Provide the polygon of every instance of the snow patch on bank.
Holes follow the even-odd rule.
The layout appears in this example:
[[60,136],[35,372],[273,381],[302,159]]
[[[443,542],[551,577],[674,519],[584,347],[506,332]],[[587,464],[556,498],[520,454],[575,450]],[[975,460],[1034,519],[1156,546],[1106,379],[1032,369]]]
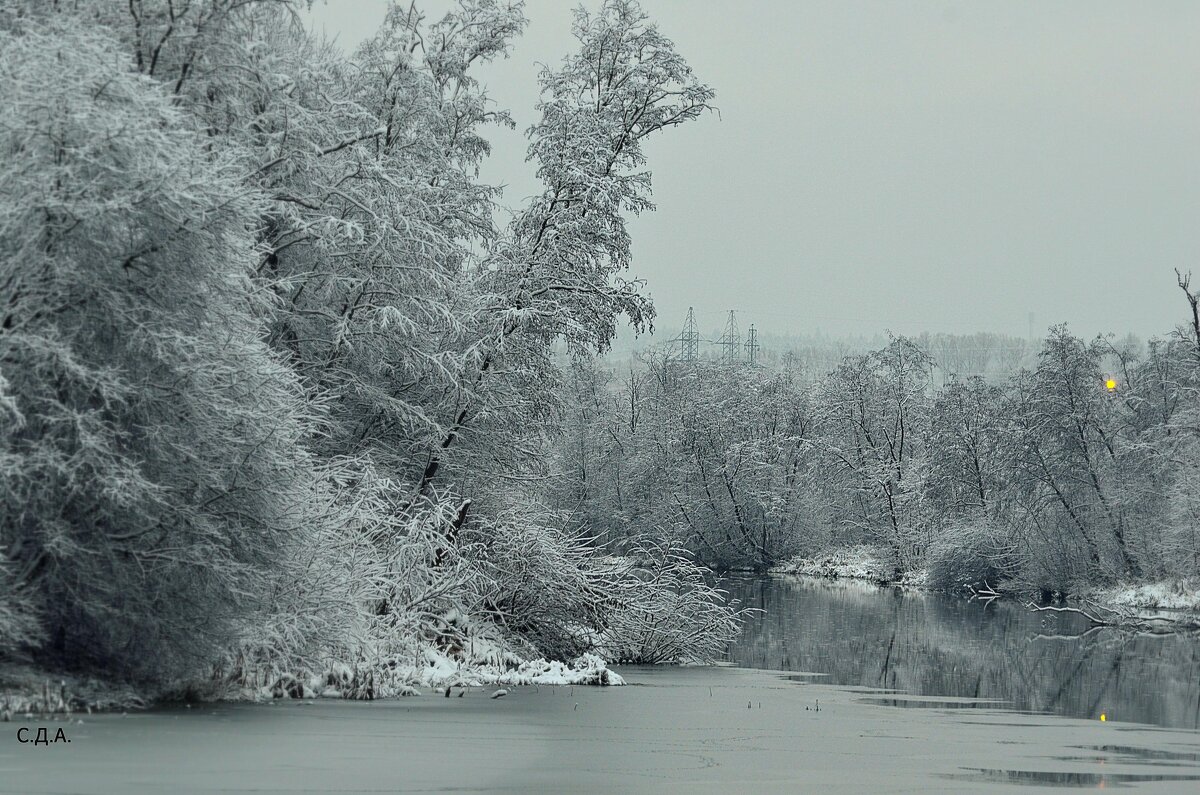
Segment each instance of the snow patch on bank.
[[838,550],[814,557],[797,557],[774,569],[772,573],[831,578],[842,578],[864,580],[879,583],[892,582],[894,573],[892,566],[884,562],[884,557],[876,548],[862,545]]
[[1200,589],[1195,582],[1184,579],[1137,584],[1122,584],[1094,591],[1090,597],[1103,604],[1119,607],[1200,611]]
[[326,698],[371,700],[375,699],[420,696],[423,688],[444,692],[448,688],[472,688],[497,685],[515,686],[524,685],[579,685],[618,686],[626,684],[621,676],[608,669],[606,661],[596,655],[585,654],[568,663],[541,659],[524,661],[513,667],[501,664],[474,664],[458,659],[438,649],[425,648],[416,664],[399,664],[394,661],[364,670],[342,665],[331,666],[329,670],[303,677],[287,674],[280,676],[266,687],[243,689],[240,695],[245,700],[264,700],[274,698]]
[[425,649],[425,666],[420,669],[407,671],[402,675],[413,683],[428,687],[502,685],[624,685],[623,678],[608,669],[606,661],[594,654],[585,654],[569,663],[539,659],[520,662],[515,668],[492,665],[476,666],[458,661],[435,649]]
[[370,700],[421,695],[422,691],[432,689],[444,694],[448,688],[472,688],[488,686],[557,685],[624,686],[623,678],[608,669],[606,659],[588,652],[568,662],[533,657],[532,649],[516,645],[489,622],[475,620],[453,609],[426,624],[421,638],[387,654],[376,651],[355,664],[332,662],[315,669],[253,673],[249,682],[243,676],[234,696],[248,701],[276,698],[331,698]]
[[929,571],[926,567],[903,572],[895,584],[904,588],[921,589],[931,589],[929,578]]

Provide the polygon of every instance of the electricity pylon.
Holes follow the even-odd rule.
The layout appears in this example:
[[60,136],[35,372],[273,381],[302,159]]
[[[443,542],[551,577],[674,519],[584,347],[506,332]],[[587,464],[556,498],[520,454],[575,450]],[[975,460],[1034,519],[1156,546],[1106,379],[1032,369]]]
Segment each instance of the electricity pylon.
[[698,357],[700,335],[697,327],[693,307],[689,308],[681,335],[670,342],[679,344],[682,361],[695,362]]
[[745,346],[747,353],[749,363],[753,366],[757,363],[757,354],[760,347],[757,338],[757,330],[752,323],[749,329]]
[[732,364],[738,362],[741,339],[734,310],[730,310],[725,330],[717,344],[724,348],[721,359],[724,364]]

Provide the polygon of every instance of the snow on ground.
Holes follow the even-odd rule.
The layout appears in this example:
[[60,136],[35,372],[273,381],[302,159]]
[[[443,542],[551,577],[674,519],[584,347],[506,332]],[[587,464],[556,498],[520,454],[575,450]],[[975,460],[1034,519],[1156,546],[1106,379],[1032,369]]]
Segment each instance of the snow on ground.
[[928,579],[929,575],[928,569],[922,568],[904,572],[896,583],[898,585],[905,588],[924,589],[930,588]]
[[1197,583],[1186,580],[1170,580],[1139,584],[1122,584],[1094,591],[1090,596],[1103,604],[1119,607],[1200,611],[1200,588]]
[[282,674],[266,687],[241,689],[235,700],[266,700],[276,698],[296,698],[371,699],[420,696],[423,689],[472,688],[494,685],[580,685],[617,686],[626,684],[621,676],[608,669],[606,661],[594,654],[585,654],[569,663],[539,659],[522,661],[517,664],[469,662],[428,646],[420,653],[418,662],[399,663],[392,661],[387,665],[355,670],[343,665],[332,666],[329,670],[303,677]]
[[403,653],[381,654],[355,665],[339,662],[327,663],[319,669],[241,669],[239,678],[181,682],[153,693],[137,693],[132,687],[49,673],[34,668],[9,665],[0,666],[0,723],[25,714],[56,714],[140,708],[156,701],[226,700],[251,702],[281,699],[335,699],[370,700],[422,695],[422,691],[492,686],[573,685],[620,686],[626,683],[599,655],[586,653],[569,662],[523,657],[487,622],[473,622],[453,610],[441,617],[442,631],[432,630],[430,638]]
[[487,685],[623,685],[624,681],[619,675],[609,670],[605,661],[596,655],[585,654],[570,663],[540,659],[521,662],[516,668],[493,665],[473,665],[455,660],[444,653],[433,649],[426,649],[424,655],[426,664],[423,668],[408,672],[406,677],[416,685],[435,688],[458,685],[475,687]]
[[612,671],[608,670],[606,662],[596,655],[585,654],[569,665],[556,661],[537,660],[524,663],[515,671],[508,671],[496,674],[491,678],[485,679],[488,683],[520,685],[576,685],[625,685],[624,678]]
[[444,693],[447,688],[469,688],[496,685],[586,685],[613,686],[626,684],[619,675],[609,670],[604,659],[594,654],[586,653],[569,662],[531,658],[528,649],[523,655],[489,622],[475,620],[456,610],[450,610],[437,618],[426,627],[423,640],[403,653],[379,654],[357,666],[336,663],[326,666],[324,670],[274,674],[263,679],[265,686],[242,688],[236,696],[238,700],[259,700],[283,698],[333,698],[369,700],[421,695],[422,691],[430,689]]
[[837,550],[813,558],[797,557],[774,569],[774,573],[833,578],[844,578],[866,580],[879,583],[890,582],[893,578],[892,566],[884,563],[882,556],[877,549],[867,546],[858,546]]

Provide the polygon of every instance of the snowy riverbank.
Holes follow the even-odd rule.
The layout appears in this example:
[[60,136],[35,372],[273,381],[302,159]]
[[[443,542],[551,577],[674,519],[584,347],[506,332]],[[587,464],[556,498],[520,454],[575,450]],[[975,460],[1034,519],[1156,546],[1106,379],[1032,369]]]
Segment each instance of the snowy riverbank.
[[606,661],[594,654],[584,654],[570,663],[540,659],[521,661],[511,655],[485,662],[467,660],[434,648],[424,648],[415,662],[356,669],[346,665],[333,665],[316,674],[273,673],[252,686],[206,682],[201,693],[196,686],[178,685],[153,694],[124,685],[16,666],[0,669],[0,722],[47,717],[67,717],[87,713],[141,709],[159,702],[265,702],[275,700],[331,699],[370,700],[419,696],[427,691],[457,688],[459,692],[491,686],[624,686],[624,678],[608,668]]
[[[1195,581],[1177,579],[1144,583],[1125,583],[1091,588],[1067,598],[1068,605],[1077,600],[1098,606],[1114,624],[1120,624],[1123,617],[1131,621],[1149,616],[1160,630],[1177,624],[1179,629],[1190,629],[1197,625],[1197,616],[1200,612],[1200,588]],[[773,569],[772,574],[815,577],[863,582],[883,586],[895,586],[918,589],[930,588],[927,570],[903,571],[898,577],[878,549],[864,545],[828,552],[819,556],[795,558]],[[1009,592],[997,584],[998,590],[978,591],[961,591],[963,596],[1008,597],[1023,597],[1020,593]]]
[[1118,608],[1177,610],[1193,612],[1200,612],[1200,583],[1187,580],[1167,580],[1155,582],[1134,584],[1119,584],[1114,586],[1098,588],[1089,593],[1088,597],[1103,605]]
[[917,588],[927,587],[927,574],[925,570],[904,572],[897,578],[894,568],[877,549],[864,545],[836,550],[812,557],[796,557],[772,569],[773,574],[820,577],[830,579],[848,579],[866,581],[882,585],[895,585]]
[[230,700],[260,701],[280,698],[373,700],[422,695],[423,690],[434,689],[443,692],[448,688],[468,689],[489,686],[571,686],[575,685],[618,686],[626,684],[622,677],[608,669],[606,661],[594,654],[585,654],[568,663],[543,659],[520,661],[512,658],[497,662],[473,662],[433,648],[425,648],[415,663],[384,665],[365,670],[337,664],[319,673],[302,676],[283,674],[268,685],[241,688]]

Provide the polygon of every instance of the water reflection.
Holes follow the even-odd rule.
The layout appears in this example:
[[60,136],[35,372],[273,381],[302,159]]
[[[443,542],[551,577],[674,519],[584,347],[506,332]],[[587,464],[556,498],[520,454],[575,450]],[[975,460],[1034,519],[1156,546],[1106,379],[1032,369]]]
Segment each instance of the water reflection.
[[1165,760],[1181,763],[1200,763],[1200,754],[1192,752],[1185,752],[1157,749],[1148,749],[1129,746],[1111,745],[1102,745],[1098,746],[1075,746],[1081,750],[1099,752],[1099,756],[1091,757],[1085,759],[1095,759],[1099,758],[1119,763],[1130,764],[1159,764]]
[[975,769],[971,774],[949,774],[942,777],[950,779],[969,781],[1048,786],[1103,788],[1141,782],[1184,781],[1200,780],[1200,775],[1092,773],[984,769]]
[[898,698],[865,698],[858,701],[879,706],[907,708],[930,709],[995,709],[1006,705],[1006,702],[990,700],[977,700],[955,701]]
[[1088,629],[1086,621],[1072,614],[1034,614],[1011,602],[980,603],[936,594],[908,592],[854,582],[783,578],[727,579],[722,586],[745,605],[765,611],[748,621],[739,640],[729,648],[729,661],[742,666],[829,674],[817,681],[902,691],[913,696],[960,697],[1008,702],[1005,708],[1048,712],[1080,718],[1096,718],[1104,711],[1110,720],[1150,723],[1166,727],[1200,729],[1200,637],[1176,635],[1152,635],[1103,630],[1076,637]]

